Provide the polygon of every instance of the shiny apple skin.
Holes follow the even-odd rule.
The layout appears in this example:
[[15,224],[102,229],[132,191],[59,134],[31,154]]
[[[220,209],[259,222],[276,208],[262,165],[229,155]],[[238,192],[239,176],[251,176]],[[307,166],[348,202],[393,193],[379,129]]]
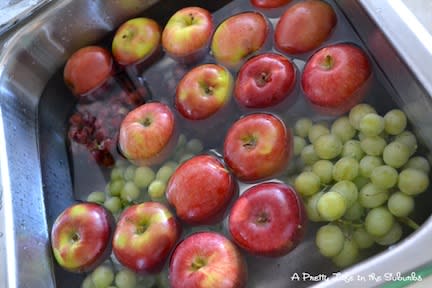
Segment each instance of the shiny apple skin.
[[274,115],[265,113],[254,113],[243,117],[238,120],[230,127],[225,138],[224,145],[224,161],[236,177],[243,182],[252,182],[264,179],[276,175],[286,167],[292,154],[292,133],[286,127],[282,121]]
[[248,252],[255,255],[271,257],[278,257],[286,255],[296,247],[303,238],[306,221],[306,216],[303,204],[300,198],[294,189],[282,183],[274,182],[267,182],[255,185],[244,192],[235,202],[230,212],[229,219],[229,230],[234,242]]
[[164,204],[156,202],[144,202],[144,203],[133,205],[125,209],[121,215],[118,221],[113,240],[113,253],[121,264],[137,273],[144,274],[152,274],[160,272],[179,238],[181,234],[181,227],[175,217]]
[[191,120],[202,120],[208,118],[213,115],[228,103],[231,98],[233,83],[233,78],[230,72],[225,68],[219,65],[213,64],[203,64],[192,69],[182,78],[177,86],[175,102],[175,106],[182,116]]
[[89,92],[99,87],[107,81],[113,73],[113,60],[109,51],[104,48],[97,46],[87,46],[76,51],[70,56],[66,63],[63,74],[65,83],[74,95],[78,96]]
[[276,48],[283,52],[291,54],[298,54],[311,51],[319,47],[330,35],[337,23],[337,17],[332,7],[324,1],[318,0],[306,0],[289,7],[279,20],[276,26],[274,35]]
[[266,108],[277,105],[284,100],[294,88],[296,80],[296,70],[292,62],[284,56],[273,53],[264,53],[250,59],[244,63],[239,72],[236,80],[234,94],[237,101],[240,105],[249,108]]
[[166,197],[169,203],[175,208],[177,216],[186,223],[192,225],[209,225],[214,224],[222,220],[227,208],[237,191],[237,186],[236,182],[230,173],[216,157],[209,155],[198,155],[188,160],[179,166],[169,180],[166,191]]
[[115,223],[115,221],[111,213],[102,206],[95,203],[80,203],[69,207],[62,212],[56,219],[51,230],[51,245],[54,257],[59,265],[66,270],[79,273],[90,271],[96,267],[108,258],[111,252],[111,244]]
[[[246,287],[247,275],[247,268],[245,260],[233,243],[225,237],[214,232],[200,232],[191,235],[178,244],[170,260],[169,271],[170,287],[175,288],[242,288]],[[197,269],[200,265],[204,265],[198,269]]]
[[275,8],[280,7],[287,4],[291,2],[293,0],[251,0],[252,5],[258,8]]
[[346,43],[342,43],[325,47],[315,53],[307,62],[303,71],[301,81],[302,88],[306,97],[313,106],[321,113],[332,115],[340,115],[346,113],[363,99],[368,88],[372,72],[370,63],[368,57],[363,50],[352,44]]

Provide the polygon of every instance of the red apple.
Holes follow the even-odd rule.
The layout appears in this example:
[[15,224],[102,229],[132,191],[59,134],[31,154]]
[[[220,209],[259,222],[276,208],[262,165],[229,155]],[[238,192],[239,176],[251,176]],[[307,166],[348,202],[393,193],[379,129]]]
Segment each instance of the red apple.
[[247,275],[247,267],[244,259],[234,244],[222,235],[212,232],[199,232],[191,235],[181,242],[174,251],[170,261],[169,272],[170,287],[175,288],[207,288],[211,287],[216,288],[241,288],[246,287]]
[[291,155],[292,147],[292,135],[281,120],[275,116],[265,113],[256,113],[245,116],[234,123],[229,129],[224,142],[224,158],[225,162],[237,177],[240,181],[249,182],[263,179],[274,175],[282,171],[287,165]]
[[218,62],[230,67],[235,67],[239,65],[241,61],[256,51],[262,48],[265,43],[270,31],[270,27],[266,18],[261,14],[257,12],[242,12],[244,13],[237,14],[226,19],[218,26],[213,36],[211,47],[212,54]]
[[179,166],[169,180],[166,191],[166,196],[170,204],[176,209],[176,213],[179,218],[185,222],[192,225],[207,225],[214,224],[221,221],[228,206],[237,191],[236,183],[230,173],[216,157],[208,155],[199,155],[188,160]]
[[275,182],[259,183],[245,191],[237,200],[234,204],[230,212],[229,219],[229,230],[235,243],[250,253],[256,255],[273,257],[277,257],[285,255],[295,248],[303,237],[305,229],[306,217],[303,204],[297,193],[290,187],[284,184]]
[[144,202],[144,203],[133,205],[125,209],[121,215],[118,221],[113,240],[113,252],[117,259],[121,264],[134,271],[143,274],[160,272],[170,253],[181,235],[181,228],[175,217],[164,204],[156,202]]
[[122,154],[128,159],[138,165],[147,165],[160,164],[168,157],[176,142],[176,131],[174,114],[166,104],[155,102],[151,102],[142,105],[129,112],[123,120],[120,127],[119,138],[119,148]]
[[231,98],[231,92],[233,84],[232,74],[225,68],[219,65],[213,64],[205,64],[194,68],[187,73],[181,80],[177,86],[175,102],[176,107],[181,114],[186,118],[192,120],[200,120],[205,119],[214,114],[227,104]]
[[240,105],[250,108],[264,108],[276,105],[284,100],[293,89],[296,79],[296,71],[291,61],[280,55],[272,53],[265,53],[250,59],[241,67],[236,80],[234,94],[237,101]]
[[190,63],[198,60],[206,54],[214,27],[212,15],[209,11],[199,7],[186,7],[176,12],[168,21],[162,33],[162,45],[166,52],[174,58],[184,63]]
[[291,2],[293,0],[251,0],[252,5],[259,8],[275,8],[280,7]]
[[347,112],[362,100],[365,95],[365,91],[368,87],[368,80],[372,74],[368,56],[358,47],[354,45],[342,43],[329,46],[321,49],[317,52],[307,61],[302,75],[301,84],[306,97],[313,106],[323,113],[334,115],[340,115]]
[[111,213],[102,206],[95,203],[80,203],[69,207],[62,212],[56,219],[51,230],[51,244],[54,256],[58,264],[66,270],[73,272],[86,272],[93,269],[107,259],[111,252],[111,244],[115,221]]
[[323,1],[317,0],[308,0],[297,3],[286,10],[277,23],[274,36],[275,38],[275,44],[278,49],[286,53],[293,54],[304,53],[317,48],[328,38],[337,22],[337,18],[332,6]]
[[101,47],[95,46],[88,46],[78,50],[69,57],[64,69],[64,80],[66,84],[75,96],[87,93],[99,87],[109,79],[113,72],[113,61],[109,51]]
[[122,24],[117,30],[112,41],[112,52],[115,60],[122,65],[128,65],[148,60],[159,51],[161,35],[161,30],[157,22],[151,19],[143,17],[131,19]]

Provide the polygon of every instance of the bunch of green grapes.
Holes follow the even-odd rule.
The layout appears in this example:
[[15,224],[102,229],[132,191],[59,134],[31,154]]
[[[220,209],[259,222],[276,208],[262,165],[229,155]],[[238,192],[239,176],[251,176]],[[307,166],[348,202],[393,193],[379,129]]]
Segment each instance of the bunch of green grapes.
[[359,260],[360,249],[367,249],[376,244],[386,246],[396,243],[402,236],[402,228],[400,223],[407,223],[415,228],[416,224],[409,218],[415,207],[414,197],[426,191],[429,185],[430,165],[426,158],[417,154],[417,140],[414,134],[407,129],[407,116],[400,110],[396,109],[389,111],[382,117],[373,107],[367,104],[359,104],[351,109],[349,115],[340,117],[331,123],[320,122],[316,123],[307,118],[300,119],[295,123],[294,154],[300,159],[304,166],[302,170],[293,180],[294,187],[303,198],[309,219],[315,222],[329,222],[318,230],[316,237],[316,244],[322,255],[331,258],[338,267],[346,267]]

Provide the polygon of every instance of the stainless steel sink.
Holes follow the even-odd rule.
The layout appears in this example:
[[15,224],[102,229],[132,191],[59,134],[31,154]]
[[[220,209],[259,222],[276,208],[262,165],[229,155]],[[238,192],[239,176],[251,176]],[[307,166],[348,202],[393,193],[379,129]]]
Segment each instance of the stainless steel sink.
[[[100,41],[126,19],[143,14],[163,20],[179,7],[188,5],[200,5],[200,1],[161,1],[148,11],[148,7],[157,0],[142,1],[138,0],[123,1],[113,0],[66,0],[53,3],[44,11],[3,38],[3,46],[0,56],[0,167],[1,179],[0,202],[0,287],[16,288],[21,287],[43,288],[58,287],[78,287],[82,278],[62,271],[53,263],[49,246],[49,228],[54,218],[67,206],[74,201],[65,141],[65,119],[61,117],[67,114],[73,104],[64,86],[49,83],[60,83],[62,77],[58,72],[69,55],[79,47]],[[376,74],[382,86],[373,101],[385,108],[396,104],[407,113],[425,147],[432,150],[432,79],[431,26],[418,5],[426,2],[419,0],[384,0],[380,1],[366,0],[349,1],[335,0],[375,62]],[[327,281],[316,283],[316,287],[374,287],[383,283],[384,279],[377,281],[368,277],[372,273],[383,275],[387,273],[407,273],[432,261],[430,242],[432,238],[431,195],[422,195],[418,207],[418,218],[423,221],[421,228],[393,247],[361,262]],[[301,257],[314,245],[308,242],[295,253],[296,257],[290,265],[306,265],[305,261],[319,261],[312,266],[331,274],[333,267],[326,267],[328,263],[316,257]],[[286,272],[278,277],[293,287],[305,287],[305,283],[291,282]],[[213,1],[218,3],[204,4],[214,10],[231,1]],[[346,282],[352,276],[357,279],[358,275],[365,276],[367,281],[361,280]],[[264,284],[256,287],[283,287],[287,286],[269,286]],[[41,99],[44,94],[52,95],[49,99]]]

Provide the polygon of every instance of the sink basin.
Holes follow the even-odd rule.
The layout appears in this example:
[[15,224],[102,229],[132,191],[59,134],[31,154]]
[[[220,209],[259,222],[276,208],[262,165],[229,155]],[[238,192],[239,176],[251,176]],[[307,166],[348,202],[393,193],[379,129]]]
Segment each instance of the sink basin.
[[[199,5],[215,11],[232,1],[216,1],[204,4],[200,1],[142,1],[95,0],[81,1],[66,0],[53,3],[44,11],[26,23],[3,41],[3,48],[0,55],[0,171],[1,179],[0,202],[0,287],[16,288],[21,287],[43,288],[60,287],[79,287],[83,276],[65,272],[53,263],[49,243],[49,233],[53,220],[62,210],[75,201],[65,140],[66,130],[66,117],[74,102],[62,81],[60,70],[69,55],[82,46],[108,40],[107,35],[125,20],[138,15],[146,15],[163,22],[176,10],[183,6]],[[428,36],[432,30],[428,18],[410,18],[405,15],[416,15],[422,1],[384,0],[380,1],[366,0],[351,1],[335,0],[339,12],[356,39],[368,52],[373,60],[377,78],[380,84],[375,90],[376,96],[368,99],[383,110],[396,105],[406,112],[418,137],[429,152],[432,147],[432,73],[427,73],[432,63]],[[416,218],[422,222],[421,228],[396,245],[345,270],[340,274],[332,275],[335,270],[326,260],[319,257],[311,237],[295,250],[294,256],[283,260],[277,275],[270,271],[260,271],[254,263],[250,266],[255,287],[292,287],[305,287],[313,284],[317,287],[346,287],[349,280],[349,287],[374,287],[386,281],[384,277],[378,280],[369,276],[390,273],[408,273],[432,261],[432,251],[429,247],[432,235],[431,194],[419,196]],[[292,271],[318,273],[323,272],[329,280],[317,283],[291,280]],[[261,273],[273,278],[271,282],[259,281]],[[269,265],[280,267],[278,263],[269,261]],[[419,34],[419,26],[427,32]]]

